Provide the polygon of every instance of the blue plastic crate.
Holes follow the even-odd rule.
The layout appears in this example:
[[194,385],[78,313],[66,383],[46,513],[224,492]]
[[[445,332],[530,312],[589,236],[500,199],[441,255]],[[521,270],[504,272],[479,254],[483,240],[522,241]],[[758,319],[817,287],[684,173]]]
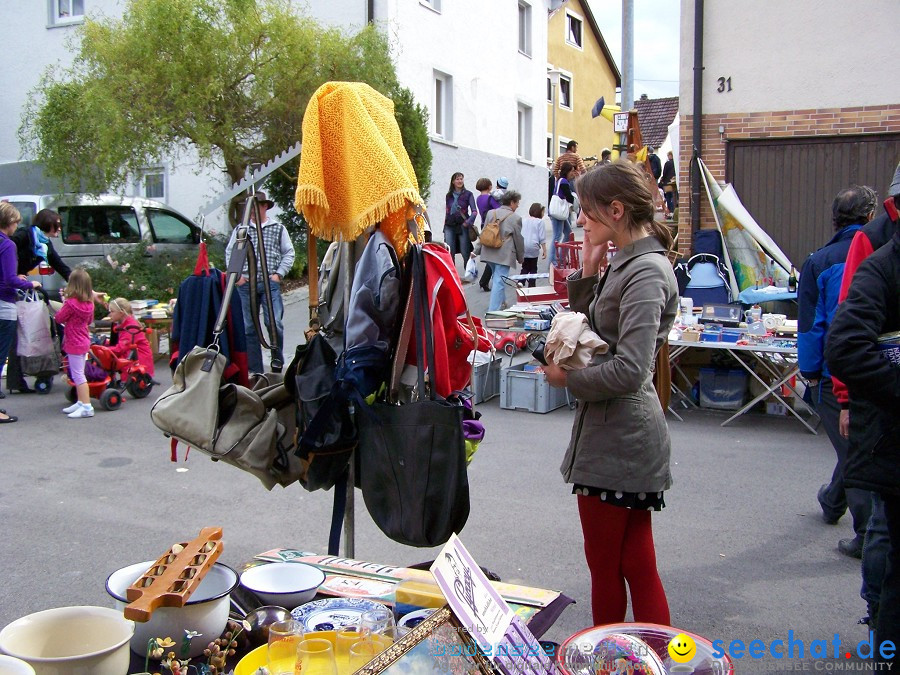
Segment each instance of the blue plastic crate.
[[747,389],[747,375],[743,370],[731,369],[700,368],[699,394],[700,406],[704,408],[727,410],[737,410],[742,407]]

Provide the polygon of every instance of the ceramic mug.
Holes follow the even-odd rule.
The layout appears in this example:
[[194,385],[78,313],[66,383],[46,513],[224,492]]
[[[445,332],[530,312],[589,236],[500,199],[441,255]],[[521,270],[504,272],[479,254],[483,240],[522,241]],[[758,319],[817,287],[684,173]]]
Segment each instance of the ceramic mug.
[[753,308],[749,309],[744,312],[745,319],[747,323],[752,323],[760,321],[762,317],[762,310],[758,306]]

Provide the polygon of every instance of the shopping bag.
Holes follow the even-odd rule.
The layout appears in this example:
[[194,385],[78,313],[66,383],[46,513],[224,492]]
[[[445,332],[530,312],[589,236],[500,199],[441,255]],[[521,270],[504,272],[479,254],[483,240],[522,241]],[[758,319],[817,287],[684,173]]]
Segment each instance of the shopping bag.
[[473,258],[469,258],[465,268],[464,277],[468,282],[473,282],[477,279],[478,275],[478,269],[476,260]]
[[51,334],[49,308],[37,291],[32,290],[27,292],[16,304],[18,324],[17,331],[17,338],[18,342],[17,355],[24,357],[30,357],[43,356],[54,353],[54,342]]
[[571,206],[569,202],[559,196],[560,178],[557,183],[549,204],[548,211],[551,218],[558,220],[568,220]]

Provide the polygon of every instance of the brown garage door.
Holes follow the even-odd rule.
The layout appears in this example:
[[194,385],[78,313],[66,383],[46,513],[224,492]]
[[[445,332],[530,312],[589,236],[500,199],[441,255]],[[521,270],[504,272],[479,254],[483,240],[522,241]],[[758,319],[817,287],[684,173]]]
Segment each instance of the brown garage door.
[[[748,210],[799,268],[809,254],[827,242],[832,235],[831,204],[835,195],[841,188],[854,184],[869,185],[878,191],[879,202],[883,200],[900,157],[900,133],[819,138],[738,140],[727,143],[726,180],[732,184]],[[877,214],[884,210],[880,205]]]

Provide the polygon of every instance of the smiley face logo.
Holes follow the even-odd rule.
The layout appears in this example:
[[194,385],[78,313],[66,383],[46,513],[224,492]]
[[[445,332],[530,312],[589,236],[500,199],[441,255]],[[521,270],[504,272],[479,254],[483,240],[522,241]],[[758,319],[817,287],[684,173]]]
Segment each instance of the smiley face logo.
[[692,659],[696,653],[696,645],[693,639],[688,635],[684,633],[680,633],[673,638],[668,645],[668,653],[673,660],[679,663],[686,663]]

